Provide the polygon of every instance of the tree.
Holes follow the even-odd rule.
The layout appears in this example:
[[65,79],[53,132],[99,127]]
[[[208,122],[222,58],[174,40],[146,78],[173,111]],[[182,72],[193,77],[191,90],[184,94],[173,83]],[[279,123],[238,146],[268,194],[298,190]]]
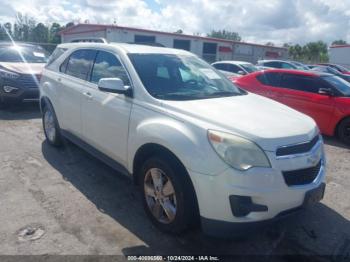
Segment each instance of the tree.
[[59,34],[58,36],[58,32],[62,30],[62,28],[60,24],[56,23],[52,23],[52,24],[49,30],[49,41],[50,43],[54,43],[57,44],[61,42],[61,38]]
[[32,31],[35,27],[36,26],[36,22],[34,18],[30,17],[27,15],[25,14],[24,16],[22,13],[18,12],[16,16],[16,20],[15,24],[16,24],[15,28],[16,32],[14,34],[16,40],[23,41],[31,41],[31,37]]
[[182,29],[178,29],[178,30],[173,33],[182,34],[183,34],[183,30]]
[[345,45],[348,43],[346,41],[342,40],[336,40],[334,41],[333,41],[331,45]]
[[302,46],[298,44],[289,46],[289,55],[291,59],[305,62],[306,63],[307,63],[328,62],[327,44],[321,41],[316,41],[318,42],[310,42]]
[[49,34],[48,27],[47,27],[42,23],[38,23],[32,31],[32,33],[30,39],[33,42],[43,43],[47,43],[49,39]]
[[223,30],[217,30],[219,31],[211,30],[213,31],[209,34],[206,35],[209,37],[218,38],[230,40],[237,41],[241,41],[242,39],[240,35],[236,32],[234,32]]
[[275,46],[273,42],[268,42],[264,45],[271,46]]

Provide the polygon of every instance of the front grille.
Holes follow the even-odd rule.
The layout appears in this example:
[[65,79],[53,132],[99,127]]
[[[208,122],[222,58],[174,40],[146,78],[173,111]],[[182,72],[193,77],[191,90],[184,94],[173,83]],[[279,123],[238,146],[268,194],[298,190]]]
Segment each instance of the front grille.
[[311,141],[295,145],[281,147],[277,149],[276,154],[278,157],[296,154],[306,153],[310,151],[316,144],[319,140],[319,135],[316,135]]
[[4,81],[3,85],[6,85],[21,88],[38,88],[38,85],[39,81],[37,76],[36,75],[26,74],[21,74],[18,78],[14,79],[4,79]]
[[301,185],[309,184],[310,183],[314,181],[319,173],[321,166],[321,159],[318,164],[316,166],[309,168],[297,170],[290,171],[286,171],[282,172],[285,181],[288,186]]

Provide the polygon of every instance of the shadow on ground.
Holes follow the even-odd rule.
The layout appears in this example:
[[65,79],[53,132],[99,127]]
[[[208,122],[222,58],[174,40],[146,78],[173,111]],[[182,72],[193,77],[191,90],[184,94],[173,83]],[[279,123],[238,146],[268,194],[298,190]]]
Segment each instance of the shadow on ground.
[[281,255],[284,262],[283,255],[302,254],[319,256],[327,254],[329,259],[334,260],[345,256],[350,249],[350,222],[332,209],[321,203],[310,209],[292,216],[287,219],[258,231],[254,235],[244,236],[240,239],[232,240],[213,239],[202,235],[199,229],[192,230],[181,236],[172,236],[161,233],[151,225],[142,208],[137,188],[130,179],[117,173],[101,162],[67,141],[65,147],[59,149],[53,148],[43,141],[42,148],[43,154],[48,163],[53,167],[88,199],[95,204],[100,211],[107,214],[129,231],[143,241],[146,245],[138,246],[132,246],[123,249],[124,255],[140,255],[211,254],[221,255],[232,254],[244,256],[257,254],[270,255]]
[[343,143],[336,137],[327,136],[323,135],[324,143],[328,145],[337,147],[346,149],[350,149],[350,145],[347,145]]
[[22,103],[24,104],[12,105],[4,109],[0,109],[0,120],[27,120],[31,119],[40,118],[41,117],[40,110],[38,103]]

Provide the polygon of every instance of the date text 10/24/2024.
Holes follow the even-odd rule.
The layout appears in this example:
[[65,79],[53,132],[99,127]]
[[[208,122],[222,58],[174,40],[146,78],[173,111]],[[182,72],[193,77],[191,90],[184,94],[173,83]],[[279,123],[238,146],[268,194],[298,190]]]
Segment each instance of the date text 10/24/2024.
[[127,260],[130,261],[218,261],[220,260],[219,257],[215,256],[200,255],[196,256],[175,256],[177,255],[171,256],[172,255],[169,255],[165,256],[127,256]]

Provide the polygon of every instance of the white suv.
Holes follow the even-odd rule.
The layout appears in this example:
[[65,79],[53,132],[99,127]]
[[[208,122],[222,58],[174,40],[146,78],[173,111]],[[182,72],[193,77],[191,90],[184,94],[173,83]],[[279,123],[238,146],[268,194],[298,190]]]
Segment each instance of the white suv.
[[245,225],[249,227],[257,222],[271,220],[321,200],[325,189],[325,175],[323,142],[315,122],[310,118],[288,107],[263,97],[243,91],[230,82],[224,75],[196,56],[186,51],[157,47],[128,44],[81,43],[77,44],[60,44],[43,72],[40,87],[44,131],[48,142],[55,146],[61,145],[63,136],[79,145],[121,172],[133,176],[134,180],[140,187],[146,212],[156,226],[166,232],[178,233],[199,222],[204,232],[213,235],[229,236]]

